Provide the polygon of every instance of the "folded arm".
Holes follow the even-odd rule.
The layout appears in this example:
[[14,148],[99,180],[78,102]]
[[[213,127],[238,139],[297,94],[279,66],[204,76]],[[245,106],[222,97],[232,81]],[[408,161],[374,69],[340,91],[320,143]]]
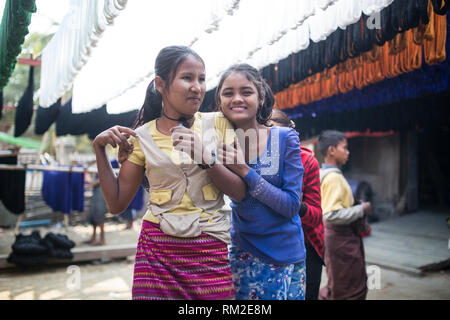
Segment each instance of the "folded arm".
[[247,184],[250,195],[280,214],[286,217],[291,218],[298,214],[300,208],[303,173],[304,171],[301,160],[300,149],[300,142],[297,133],[292,130],[287,135],[285,151],[284,155],[279,155],[284,157],[284,174],[282,177],[282,185],[280,188],[273,185],[257,173],[254,169],[250,169],[244,179]]

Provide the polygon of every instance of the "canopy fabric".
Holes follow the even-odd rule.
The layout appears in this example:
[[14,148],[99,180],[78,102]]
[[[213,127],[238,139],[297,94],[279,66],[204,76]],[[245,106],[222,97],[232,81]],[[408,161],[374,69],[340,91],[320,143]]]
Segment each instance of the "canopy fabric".
[[[241,62],[247,62],[259,69],[277,62],[293,53],[306,49],[313,42],[321,41],[338,28],[343,28],[359,20],[362,14],[371,15],[391,4],[393,0],[258,0],[198,0],[193,3],[180,0],[169,0],[162,2],[134,1],[128,3],[126,8],[115,20],[114,27],[108,28],[87,62],[74,80],[73,95],[73,113],[79,113],[98,108],[107,103],[109,113],[119,113],[139,108],[142,104],[145,87],[153,76],[154,60],[161,47],[174,44],[190,46],[202,56],[206,65],[208,90],[215,87],[222,72],[230,65]],[[50,49],[43,54],[43,64],[46,54],[51,54]],[[40,101],[43,107],[51,105]],[[64,32],[64,24],[58,33]],[[60,65],[62,69],[69,65]]]
[[17,62],[17,58],[21,51],[25,37],[29,32],[28,27],[31,21],[31,16],[36,10],[35,0],[6,0],[0,27],[0,90],[6,86]]
[[58,31],[44,49],[42,55],[40,93],[40,105],[43,107],[49,107],[53,104],[70,89],[76,76],[88,59],[103,33],[109,25],[113,24],[114,20],[126,6],[128,0],[71,0],[70,8],[60,25]]
[[15,145],[21,146],[28,149],[36,150],[40,150],[41,142],[41,141],[23,137],[15,137],[6,133],[2,132],[0,132],[0,141]]
[[[174,44],[192,46],[195,50],[195,43],[201,41],[202,37],[216,35],[221,29],[227,18],[232,17],[241,10],[243,0],[197,0],[193,2],[174,0],[156,2],[142,1],[129,2],[126,9],[116,20],[114,27],[109,29],[104,35],[92,56],[75,80],[73,90],[73,113],[80,113],[101,107],[107,101],[108,113],[121,113],[139,108],[142,104],[146,87],[153,76],[154,62],[159,51],[163,47]],[[125,99],[120,103],[110,103],[111,99],[118,97],[123,93],[133,87],[137,88],[133,91],[138,95],[132,101]],[[116,105],[120,106],[117,110],[112,107]],[[94,74],[96,79],[91,79]]]

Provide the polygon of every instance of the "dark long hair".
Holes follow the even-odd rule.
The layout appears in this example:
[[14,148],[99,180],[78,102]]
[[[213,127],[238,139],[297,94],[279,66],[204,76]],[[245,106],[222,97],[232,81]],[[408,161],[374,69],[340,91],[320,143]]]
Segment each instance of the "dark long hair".
[[286,113],[278,109],[275,109],[272,111],[271,120],[277,123],[282,126],[291,128],[295,128],[295,123],[291,120],[290,119]]
[[267,83],[262,77],[258,70],[250,65],[246,64],[237,64],[230,67],[223,73],[215,92],[215,102],[218,107],[221,105],[220,92],[224,82],[231,73],[236,72],[244,74],[250,82],[251,81],[255,86],[258,94],[258,98],[264,97],[264,101],[259,107],[256,116],[256,121],[260,124],[268,125],[271,115],[275,101],[274,95],[270,87]]
[[[180,64],[190,55],[196,58],[204,64],[203,60],[195,51],[188,47],[184,46],[169,46],[164,48],[159,52],[155,62],[155,76],[161,77],[169,87],[173,80]],[[133,125],[133,130],[149,121],[151,121],[161,116],[163,98],[156,88],[155,84],[155,80],[152,80],[147,88],[144,102]]]

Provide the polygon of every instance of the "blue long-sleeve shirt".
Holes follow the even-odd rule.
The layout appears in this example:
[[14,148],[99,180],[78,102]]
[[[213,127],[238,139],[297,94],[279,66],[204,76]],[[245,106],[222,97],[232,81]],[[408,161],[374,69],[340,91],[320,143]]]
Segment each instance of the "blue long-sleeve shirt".
[[267,263],[278,264],[288,264],[302,262],[305,258],[304,238],[300,218],[298,214],[300,207],[303,176],[304,171],[301,160],[300,151],[300,141],[297,133],[294,129],[272,126],[266,148],[256,161],[248,163],[251,168],[244,180],[248,186],[246,196],[241,202],[232,202],[232,221],[231,236],[234,243],[256,257]]

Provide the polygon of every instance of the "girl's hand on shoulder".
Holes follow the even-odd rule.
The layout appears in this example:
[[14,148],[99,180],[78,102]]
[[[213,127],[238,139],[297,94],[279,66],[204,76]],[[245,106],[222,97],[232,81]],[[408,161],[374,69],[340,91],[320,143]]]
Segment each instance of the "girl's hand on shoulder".
[[185,153],[189,155],[196,163],[200,163],[204,164],[207,163],[208,159],[204,159],[204,148],[202,139],[192,130],[181,126],[177,126],[170,129],[172,136],[173,145],[174,149]]
[[236,138],[233,145],[228,145],[222,142],[219,147],[218,150],[217,160],[224,165],[229,169],[241,177],[244,178],[247,174],[250,168],[246,163],[244,154]]
[[121,164],[127,160],[129,156],[133,151],[134,149],[134,145],[131,143],[127,141],[127,143],[120,144],[119,147],[118,156],[118,160],[119,164]]

